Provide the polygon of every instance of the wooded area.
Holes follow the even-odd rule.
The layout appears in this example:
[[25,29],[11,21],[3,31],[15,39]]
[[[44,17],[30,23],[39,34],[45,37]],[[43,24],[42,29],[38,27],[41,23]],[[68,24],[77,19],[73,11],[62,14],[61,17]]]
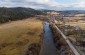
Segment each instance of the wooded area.
[[19,7],[11,8],[1,7],[0,10],[0,23],[3,23],[16,20],[19,20],[31,17],[36,16],[34,15],[38,15],[45,14],[43,12],[29,8],[25,8]]

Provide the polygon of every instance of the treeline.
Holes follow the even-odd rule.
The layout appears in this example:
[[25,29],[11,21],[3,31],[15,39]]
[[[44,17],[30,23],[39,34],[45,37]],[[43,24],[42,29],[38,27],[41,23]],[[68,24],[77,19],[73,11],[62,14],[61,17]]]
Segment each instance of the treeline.
[[1,7],[0,10],[0,23],[3,23],[11,21],[24,19],[30,17],[34,17],[32,16],[44,14],[43,12],[29,8],[25,8],[19,7],[11,8]]

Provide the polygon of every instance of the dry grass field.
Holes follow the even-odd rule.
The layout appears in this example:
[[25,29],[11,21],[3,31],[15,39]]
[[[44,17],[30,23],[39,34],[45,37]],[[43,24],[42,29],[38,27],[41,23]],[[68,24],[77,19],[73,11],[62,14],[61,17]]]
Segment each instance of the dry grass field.
[[[65,23],[70,25],[73,26],[79,26],[83,29],[85,29],[85,20],[84,19],[85,17],[64,17],[66,21],[68,18],[69,22],[65,22]],[[81,14],[76,14],[79,15],[83,15]]]
[[66,22],[66,24],[68,24],[72,26],[78,26],[85,30],[85,24],[84,23],[76,22]]
[[0,25],[0,55],[25,55],[26,51],[28,50],[28,46],[31,44],[36,43],[41,43],[41,38],[43,34],[43,25],[41,21],[33,19],[27,19],[25,20],[13,21],[13,22]]

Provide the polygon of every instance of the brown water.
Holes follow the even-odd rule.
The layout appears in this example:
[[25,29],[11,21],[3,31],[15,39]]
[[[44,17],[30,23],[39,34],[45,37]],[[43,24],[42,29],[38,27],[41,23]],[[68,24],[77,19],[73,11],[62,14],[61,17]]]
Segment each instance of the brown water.
[[53,41],[53,35],[50,29],[49,25],[50,24],[46,22],[45,27],[45,31],[44,36],[43,45],[41,50],[40,55],[58,55],[56,53],[56,49],[55,45]]

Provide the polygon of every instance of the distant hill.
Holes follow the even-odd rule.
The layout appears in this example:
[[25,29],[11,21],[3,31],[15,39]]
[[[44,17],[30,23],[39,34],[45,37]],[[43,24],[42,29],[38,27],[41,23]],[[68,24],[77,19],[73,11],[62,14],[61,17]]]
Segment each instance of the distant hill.
[[57,11],[57,12],[68,15],[69,14],[73,15],[76,14],[85,14],[85,10],[65,10],[63,11]]
[[44,13],[51,12],[58,12],[54,10],[51,10],[41,9],[38,11],[46,12]]
[[41,9],[40,11],[47,12],[58,12],[65,15],[70,15],[81,14],[85,14],[85,10],[64,10],[62,11],[50,10]]
[[7,22],[10,20],[16,20],[23,19],[37,15],[45,14],[43,12],[36,10],[35,10],[31,8],[26,8],[18,7],[12,8],[0,7],[0,23]]

